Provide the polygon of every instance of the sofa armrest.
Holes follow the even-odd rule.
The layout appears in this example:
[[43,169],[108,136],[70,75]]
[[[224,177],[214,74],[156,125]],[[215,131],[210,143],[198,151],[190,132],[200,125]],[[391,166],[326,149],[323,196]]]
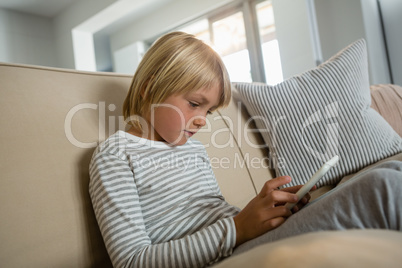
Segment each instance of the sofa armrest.
[[377,111],[393,128],[402,138],[402,87],[397,85],[391,84],[380,84],[378,85],[373,85],[370,87],[372,102],[371,107]]
[[216,268],[257,267],[367,267],[399,267],[402,262],[402,256],[399,249],[402,248],[402,233],[396,231],[382,230],[368,230],[323,231],[305,234],[261,245],[249,251],[230,257],[214,267]]

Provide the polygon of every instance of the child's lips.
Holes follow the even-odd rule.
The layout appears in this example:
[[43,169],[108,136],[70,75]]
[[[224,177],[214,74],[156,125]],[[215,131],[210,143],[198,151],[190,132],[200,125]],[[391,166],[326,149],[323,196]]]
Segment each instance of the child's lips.
[[187,130],[185,130],[183,131],[187,134],[186,135],[190,137],[196,133],[196,132],[191,131]]

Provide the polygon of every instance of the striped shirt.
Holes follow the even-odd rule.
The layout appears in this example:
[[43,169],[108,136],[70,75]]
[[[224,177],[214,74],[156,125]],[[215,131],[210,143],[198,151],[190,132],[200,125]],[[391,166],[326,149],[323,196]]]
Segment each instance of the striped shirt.
[[200,142],[191,139],[183,146],[170,146],[165,143],[140,138],[119,130],[98,146],[93,155],[90,165],[90,181],[89,190],[96,217],[109,255],[115,267],[203,267],[216,262],[225,257],[230,256],[235,245],[236,235],[233,218],[240,210],[224,201],[212,170],[205,148]]

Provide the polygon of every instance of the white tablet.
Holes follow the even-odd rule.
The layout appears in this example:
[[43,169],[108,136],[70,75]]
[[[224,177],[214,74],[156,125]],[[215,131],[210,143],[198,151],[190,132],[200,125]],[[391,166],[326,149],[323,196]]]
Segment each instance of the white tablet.
[[[315,173],[305,185],[303,185],[296,194],[298,197],[298,201],[309,192],[314,185],[339,161],[339,156],[337,155],[328,161],[328,162],[324,163],[322,167]],[[286,202],[285,207],[292,209],[297,203],[298,202],[294,203],[287,203]]]

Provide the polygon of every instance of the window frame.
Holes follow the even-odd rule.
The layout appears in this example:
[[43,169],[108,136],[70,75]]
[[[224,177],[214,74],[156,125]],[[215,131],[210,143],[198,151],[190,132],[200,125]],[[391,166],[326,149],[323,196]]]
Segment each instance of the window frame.
[[[212,23],[241,11],[243,13],[243,17],[246,35],[247,47],[249,53],[250,69],[252,81],[266,83],[265,68],[263,58],[262,46],[259,29],[256,6],[260,3],[267,0],[236,0],[212,11],[206,13],[190,20],[175,27],[168,32],[183,28],[196,22],[203,19],[208,20],[208,25],[212,40],[214,37]],[[152,44],[159,36],[144,42],[147,44]]]

